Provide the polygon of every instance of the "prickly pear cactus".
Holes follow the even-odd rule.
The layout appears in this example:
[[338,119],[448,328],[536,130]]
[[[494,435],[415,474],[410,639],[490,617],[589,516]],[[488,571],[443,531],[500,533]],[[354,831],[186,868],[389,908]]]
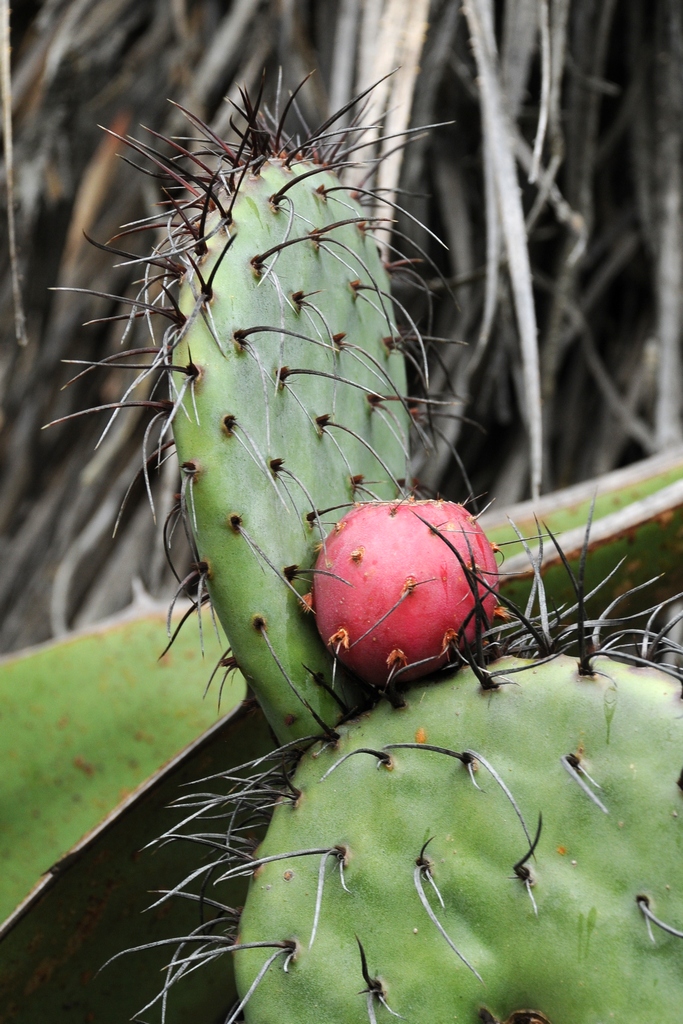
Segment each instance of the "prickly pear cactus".
[[[223,788],[180,798],[188,816],[163,839],[188,837],[205,853],[195,872],[172,892],[197,901],[202,917],[195,932],[178,940],[159,999],[165,1008],[169,988],[203,960],[233,954],[240,996],[225,1024],[377,1024],[394,1017],[420,1024],[675,1024],[683,1004],[682,739],[680,672],[656,661],[672,649],[655,613],[639,633],[639,655],[628,648],[633,622],[611,619],[615,604],[589,622],[581,574],[570,578],[578,600],[572,608],[555,608],[553,629],[539,570],[527,609],[495,608],[492,552],[458,557],[471,597],[465,620],[453,627],[437,621],[437,647],[424,655],[443,667],[429,679],[399,688],[379,674],[347,660],[355,676],[343,675],[331,636],[317,634],[310,593],[313,577],[349,582],[324,547],[327,534],[354,502],[369,499],[409,509],[408,428],[417,404],[407,397],[402,350],[412,339],[418,376],[425,356],[418,329],[392,298],[366,211],[332,171],[354,148],[327,123],[307,141],[282,146],[282,121],[269,126],[245,98],[246,129],[236,150],[200,125],[216,167],[176,145],[191,167],[183,178],[175,160],[166,161],[171,178],[186,191],[150,261],[170,304],[159,307],[151,273],[133,314],[160,312],[172,321],[150,371],[165,371],[171,382],[170,399],[146,403],[172,423],[184,478],[179,502],[195,551],[196,608],[209,596],[230,640],[233,655],[265,710],[282,748],[225,778]],[[252,877],[243,915],[220,901],[222,878]],[[410,567],[389,611],[408,608],[420,579]],[[411,634],[428,633],[436,613],[416,601]],[[451,544],[439,518],[426,526],[445,555]],[[392,634],[389,657],[403,642]]]

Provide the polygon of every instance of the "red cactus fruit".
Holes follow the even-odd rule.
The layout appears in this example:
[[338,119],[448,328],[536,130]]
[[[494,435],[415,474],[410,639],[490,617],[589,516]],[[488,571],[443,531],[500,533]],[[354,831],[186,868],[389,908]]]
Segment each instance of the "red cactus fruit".
[[[494,550],[475,518],[461,505],[443,501],[410,501],[401,503],[373,503],[355,507],[335,527],[320,551],[314,576],[313,603],[320,636],[346,666],[367,682],[383,687],[396,676],[396,682],[414,680],[443,666],[451,656],[453,644],[475,640],[478,616],[485,629],[497,605],[496,595],[478,583],[479,609],[462,563],[473,567],[478,578],[495,589],[498,573]],[[460,560],[449,545],[458,551]]]

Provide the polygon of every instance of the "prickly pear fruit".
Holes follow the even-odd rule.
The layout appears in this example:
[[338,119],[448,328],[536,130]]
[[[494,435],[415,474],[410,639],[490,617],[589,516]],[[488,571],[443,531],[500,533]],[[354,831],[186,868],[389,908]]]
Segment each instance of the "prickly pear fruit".
[[411,501],[399,503],[370,503],[353,509],[339,521],[323,545],[317,561],[313,587],[313,603],[318,631],[342,663],[366,681],[384,688],[389,681],[407,682],[441,668],[449,659],[454,644],[474,641],[477,630],[488,629],[496,604],[497,566],[493,549],[475,518],[461,505],[443,501]]
[[683,730],[680,684],[654,667],[637,668],[596,657],[590,678],[579,673],[575,659],[559,656],[544,664],[508,659],[490,666],[499,685],[484,693],[470,669],[436,685],[413,685],[406,708],[380,704],[370,713],[340,727],[337,745],[315,744],[304,754],[251,866],[238,863],[228,874],[254,872],[240,927],[240,943],[288,941],[295,954],[283,972],[284,954],[273,962],[254,990],[251,986],[274,949],[244,949],[235,953],[238,991],[251,996],[244,1010],[248,1024],[361,1024],[389,1022],[391,1013],[414,1024],[476,1024],[510,1020],[556,1024],[675,1024],[683,1006],[683,874],[681,869]]

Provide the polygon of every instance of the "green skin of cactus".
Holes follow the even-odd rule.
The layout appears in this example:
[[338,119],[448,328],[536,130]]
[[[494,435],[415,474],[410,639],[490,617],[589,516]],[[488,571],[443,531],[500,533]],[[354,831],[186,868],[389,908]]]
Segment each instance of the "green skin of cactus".
[[[406,708],[394,709],[385,704],[340,728],[341,738],[334,747],[316,744],[302,758],[293,780],[301,797],[279,804],[257,857],[339,846],[346,851],[343,889],[335,855],[327,859],[317,932],[311,949],[321,855],[291,857],[262,865],[253,875],[240,929],[239,942],[295,940],[297,952],[284,971],[285,954],[274,960],[245,1006],[247,1024],[383,1024],[395,1019],[363,980],[357,936],[366,954],[369,978],[378,980],[388,1008],[414,1024],[480,1024],[481,1019],[568,1024],[675,1024],[683,1004],[683,940],[652,925],[652,939],[636,897],[647,896],[651,912],[674,928],[683,929],[683,799],[679,781],[683,759],[683,724],[679,684],[654,668],[631,668],[597,657],[594,677],[581,677],[574,660],[561,656],[507,676],[515,684],[484,693],[468,669],[436,685],[414,685]],[[476,789],[465,764],[424,748],[425,743],[480,754],[510,789],[533,840],[542,811],[542,828],[534,856],[528,859],[537,916],[525,881],[512,871],[531,846],[511,802],[482,762],[475,762]],[[235,953],[238,988],[244,998],[273,949],[253,949]],[[416,743],[424,749],[393,749],[389,768],[370,753],[357,753],[323,776],[343,755],[362,747],[380,750],[390,743]],[[562,756],[579,754],[582,780],[609,812],[605,813],[561,764]],[[415,882],[416,870],[433,914],[481,982],[448,944],[422,905]],[[415,864],[426,841],[423,869]],[[443,897],[443,908],[428,875]]]
[[[408,418],[404,405],[405,377],[403,355],[384,343],[396,330],[387,276],[368,228],[352,222],[326,231],[331,224],[365,216],[346,190],[321,194],[340,185],[327,170],[296,180],[314,169],[308,162],[295,162],[293,171],[276,162],[266,162],[258,176],[247,176],[240,184],[228,230],[215,212],[207,219],[207,252],[199,261],[200,275],[208,282],[216,265],[210,301],[204,301],[197,273],[181,287],[180,306],[188,320],[173,356],[173,364],[198,367],[196,380],[175,373],[173,399],[186,387],[172,426],[184,475],[183,490],[188,522],[195,535],[200,559],[208,564],[208,590],[235,657],[281,742],[322,732],[320,722],[332,725],[343,713],[339,703],[318,680],[332,686],[332,661],[299,597],[310,590],[312,576],[287,580],[285,566],[312,567],[323,538],[353,501],[366,499],[365,482],[371,493],[385,500],[400,495],[406,474]],[[338,671],[334,691],[352,708],[359,702],[355,685]],[[255,268],[252,258],[292,239],[301,239],[274,252]],[[277,204],[269,201],[283,186],[291,186]],[[269,328],[241,337],[234,334],[256,327]],[[386,402],[369,401],[379,394]]]

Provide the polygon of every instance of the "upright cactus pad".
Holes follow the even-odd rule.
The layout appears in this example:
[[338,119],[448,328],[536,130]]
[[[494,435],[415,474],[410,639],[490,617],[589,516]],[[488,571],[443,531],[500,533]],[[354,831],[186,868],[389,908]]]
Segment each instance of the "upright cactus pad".
[[[197,559],[178,590],[195,587],[198,611],[209,598],[232,646],[224,664],[238,666],[256,693],[277,736],[283,741],[332,727],[341,716],[359,705],[362,693],[341,669],[333,678],[332,659],[319,640],[310,610],[316,554],[331,526],[357,501],[407,497],[411,411],[408,406],[404,350],[415,343],[420,367],[425,367],[425,351],[418,327],[392,296],[387,268],[380,256],[376,234],[388,226],[361,205],[373,196],[367,188],[344,185],[334,170],[346,167],[360,135],[337,130],[334,116],[307,139],[283,139],[293,96],[279,119],[264,117],[244,93],[244,127],[238,145],[230,146],[188,112],[205,145],[190,150],[169,139],[166,154],[131,139],[124,140],[168,175],[168,220],[148,225],[165,230],[149,258],[142,260],[119,248],[102,247],[148,267],[139,294],[129,301],[132,319],[160,315],[170,322],[157,349],[128,349],[123,356],[155,354],[118,403],[103,408],[147,405],[155,414],[145,436],[145,449],[153,437],[158,458],[174,443],[183,471],[177,512],[182,514]],[[170,397],[149,396],[149,379],[161,373],[168,377]],[[397,259],[398,267],[410,270],[411,260]]]
[[[187,319],[172,360],[191,369],[174,422],[174,433],[185,480],[184,499],[211,597],[240,668],[253,687],[277,735],[284,739],[318,730],[320,720],[334,724],[345,701],[353,708],[356,699],[350,686],[331,694],[331,662],[319,641],[307,601],[317,551],[331,524],[352,503],[362,497],[392,498],[403,492],[407,470],[408,440],[403,355],[393,347],[397,332],[387,277],[364,213],[331,172],[309,162],[271,159],[243,177],[230,205],[230,218],[217,210],[206,220],[206,250],[180,290],[180,306]],[[183,389],[183,376],[177,375],[176,389]]]

